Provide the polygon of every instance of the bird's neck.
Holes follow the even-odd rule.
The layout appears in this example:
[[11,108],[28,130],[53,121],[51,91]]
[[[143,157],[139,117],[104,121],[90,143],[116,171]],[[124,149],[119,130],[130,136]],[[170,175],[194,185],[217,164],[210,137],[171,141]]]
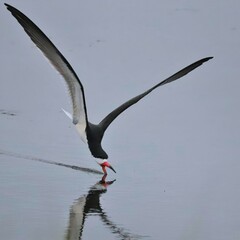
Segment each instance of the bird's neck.
[[101,159],[97,158],[95,159],[98,164],[101,165],[106,162],[108,161],[105,159]]
[[95,158],[106,159],[108,158],[108,156],[106,152],[102,149],[101,143],[103,135],[103,132],[101,131],[101,127],[100,127],[97,125],[96,125],[89,123],[86,130],[88,143],[89,148],[92,154]]

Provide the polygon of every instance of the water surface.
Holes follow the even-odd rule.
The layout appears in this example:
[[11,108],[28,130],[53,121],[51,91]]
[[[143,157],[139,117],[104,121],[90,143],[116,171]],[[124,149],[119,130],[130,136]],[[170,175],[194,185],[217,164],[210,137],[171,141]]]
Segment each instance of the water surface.
[[196,2],[176,1],[72,1],[71,5],[63,1],[42,1],[37,3],[27,0],[23,2],[11,1],[13,5],[20,8],[42,28],[70,61],[84,85],[90,121],[97,122],[117,106],[191,63],[204,57],[214,56],[214,58],[179,81],[158,89],[133,107],[115,121],[106,132],[103,145],[117,174],[110,171],[105,183],[96,171],[100,170],[67,117],[61,112],[61,108],[71,111],[68,94],[61,78],[37,50],[4,6],[0,7],[1,42],[0,47],[1,74],[0,87],[0,239],[15,240],[117,239],[236,240],[240,239],[240,196],[239,183],[240,161],[239,94],[240,84],[239,77],[240,7],[238,1],[200,1]]

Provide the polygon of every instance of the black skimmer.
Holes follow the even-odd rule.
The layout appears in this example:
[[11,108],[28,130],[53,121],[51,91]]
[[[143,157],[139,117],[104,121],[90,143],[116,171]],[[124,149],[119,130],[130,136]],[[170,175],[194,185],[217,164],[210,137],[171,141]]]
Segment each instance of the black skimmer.
[[72,115],[64,110],[67,116],[72,119],[73,124],[75,125],[82,139],[88,146],[92,155],[97,158],[97,162],[102,168],[104,174],[107,174],[106,168],[107,167],[116,172],[107,160],[108,156],[101,146],[102,139],[106,130],[113,120],[123,112],[158,87],[179,79],[201,65],[205,62],[213,58],[214,57],[206,57],[191,64],[142,93],[132,98],[121,105],[111,112],[98,124],[93,124],[88,121],[86,103],[83,85],[75,72],[69,63],[62,54],[49,39],[30,19],[17,9],[5,3],[7,8],[17,20],[31,39],[61,75],[62,75],[66,82],[70,93],[73,109],[73,113]]

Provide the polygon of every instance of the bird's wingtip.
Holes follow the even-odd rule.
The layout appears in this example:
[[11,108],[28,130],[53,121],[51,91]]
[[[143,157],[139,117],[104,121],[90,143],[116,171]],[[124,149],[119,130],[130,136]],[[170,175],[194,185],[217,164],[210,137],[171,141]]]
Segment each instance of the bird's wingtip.
[[12,6],[6,3],[3,4],[8,8],[6,9],[12,8]]
[[9,10],[13,15],[14,12],[18,12],[18,10],[14,7],[6,3],[3,4],[6,6],[7,10]]
[[207,57],[203,58],[200,60],[195,63],[197,63],[201,65],[202,64],[208,61],[209,61],[209,60],[214,58],[212,55],[211,57]]
[[206,57],[205,60],[207,61],[214,58],[213,56],[209,57]]

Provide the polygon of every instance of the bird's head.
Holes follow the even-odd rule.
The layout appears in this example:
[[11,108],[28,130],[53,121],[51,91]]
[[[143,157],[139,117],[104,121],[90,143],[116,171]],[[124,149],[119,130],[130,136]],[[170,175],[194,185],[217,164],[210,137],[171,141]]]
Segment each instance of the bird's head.
[[107,170],[106,169],[107,167],[111,169],[112,171],[116,173],[116,172],[109,162],[106,160],[97,160],[97,162],[102,168],[104,175],[107,175]]

